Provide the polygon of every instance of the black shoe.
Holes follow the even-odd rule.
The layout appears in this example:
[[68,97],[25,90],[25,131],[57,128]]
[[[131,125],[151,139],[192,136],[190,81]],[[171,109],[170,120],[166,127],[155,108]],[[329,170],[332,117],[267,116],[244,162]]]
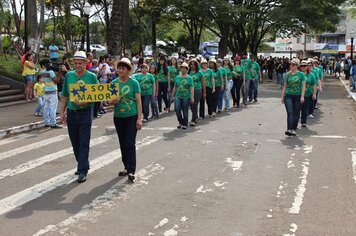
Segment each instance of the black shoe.
[[182,125],[180,123],[177,127],[177,129],[181,129],[182,127]]
[[86,181],[86,175],[83,174],[79,174],[77,181],[78,183],[82,183]]
[[128,180],[132,182],[135,180],[135,177],[133,173],[129,173],[128,176]]
[[290,136],[292,136],[292,132],[289,130],[288,129],[285,133],[285,135]]
[[44,125],[44,127],[50,127],[50,125]]
[[124,176],[128,174],[128,172],[125,168],[124,170],[119,172],[118,175],[119,176]]
[[53,129],[62,129],[63,127],[56,125],[50,127]]
[[76,175],[79,175],[79,172],[77,171],[76,170],[74,174]]
[[182,130],[186,130],[188,128],[186,126],[182,126]]
[[301,124],[301,127],[305,127],[303,128],[307,127],[306,124],[302,123],[304,124]]

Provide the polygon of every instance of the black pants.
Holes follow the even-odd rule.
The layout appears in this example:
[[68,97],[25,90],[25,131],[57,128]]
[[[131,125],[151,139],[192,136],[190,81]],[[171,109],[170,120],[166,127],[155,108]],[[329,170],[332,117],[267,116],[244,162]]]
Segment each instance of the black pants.
[[313,106],[314,100],[312,98],[312,94],[311,96],[305,97],[304,98],[304,102],[301,107],[301,124],[306,124],[307,122],[307,116],[309,115],[310,107],[311,106]]
[[215,91],[216,92],[212,93],[212,112],[216,113],[218,102],[218,95],[220,91],[221,87],[219,86],[218,85],[215,89]]
[[211,115],[212,115],[212,95],[212,88],[208,87],[206,87],[206,99],[204,99],[202,95],[199,106],[199,114],[200,118],[204,119],[205,115],[205,106],[204,101],[206,101],[208,108],[208,114]]
[[241,88],[243,84],[243,80],[240,76],[239,78],[233,78],[233,86],[231,90],[231,94],[233,101],[233,106],[239,106],[240,102],[241,94]]
[[122,157],[122,161],[126,170],[130,173],[135,173],[136,169],[136,147],[135,145],[136,141],[136,137],[137,131],[136,124],[138,116],[136,114],[135,116],[127,117],[124,118],[114,117],[114,122],[116,130],[118,135]]
[[159,112],[162,112],[162,98],[165,104],[165,108],[169,108],[170,106],[170,102],[168,100],[168,82],[159,82],[158,87],[158,97],[157,95],[158,102],[158,106]]
[[273,78],[273,69],[268,69],[268,76],[269,80],[272,80]]

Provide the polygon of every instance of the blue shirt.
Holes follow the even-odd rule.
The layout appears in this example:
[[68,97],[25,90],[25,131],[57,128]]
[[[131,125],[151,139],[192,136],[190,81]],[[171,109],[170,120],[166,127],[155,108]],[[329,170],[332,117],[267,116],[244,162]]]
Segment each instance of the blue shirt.
[[56,45],[50,45],[49,48],[50,53],[49,56],[51,59],[54,58],[58,58],[58,53],[56,51],[60,50],[59,49]]
[[56,76],[53,70],[49,70],[45,69],[41,71],[39,75],[40,78],[43,78],[44,84],[44,91],[47,92],[53,91],[57,91],[57,86],[53,81],[56,77]]

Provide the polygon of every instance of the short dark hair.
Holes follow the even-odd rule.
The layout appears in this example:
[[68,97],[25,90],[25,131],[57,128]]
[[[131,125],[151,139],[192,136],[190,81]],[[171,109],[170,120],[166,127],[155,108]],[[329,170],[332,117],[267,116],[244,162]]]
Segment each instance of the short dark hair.
[[131,70],[131,67],[125,63],[119,62],[117,66],[119,67],[120,66],[125,67],[129,70]]

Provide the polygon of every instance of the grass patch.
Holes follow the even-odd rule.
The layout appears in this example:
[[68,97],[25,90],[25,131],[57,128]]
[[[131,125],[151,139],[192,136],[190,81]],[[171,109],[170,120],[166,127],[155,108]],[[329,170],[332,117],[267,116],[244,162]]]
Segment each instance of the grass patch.
[[21,74],[22,73],[22,69],[20,65],[20,61],[15,59],[16,58],[9,60],[11,61],[6,60],[4,56],[0,56],[0,75],[19,81],[23,82],[23,78]]

